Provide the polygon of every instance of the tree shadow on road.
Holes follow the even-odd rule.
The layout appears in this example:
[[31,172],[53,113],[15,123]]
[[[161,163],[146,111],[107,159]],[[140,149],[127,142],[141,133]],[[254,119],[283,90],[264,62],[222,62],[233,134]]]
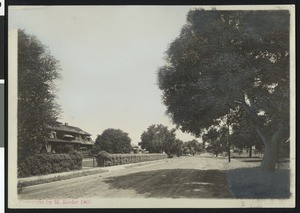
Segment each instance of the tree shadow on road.
[[185,169],[167,169],[163,170],[159,170],[135,173],[116,177],[110,177],[104,181],[109,184],[112,189],[135,190],[137,194],[141,194],[146,197],[157,198],[232,198],[232,195],[228,187],[228,184],[225,172],[218,170],[207,170]]
[[236,157],[232,157],[230,158],[239,160],[243,162],[260,162],[262,161],[262,157],[251,157],[240,156]]
[[266,199],[271,198],[286,199],[290,197],[290,173],[289,169],[282,169],[276,170],[272,172],[264,171],[258,168],[238,168],[240,169],[235,169],[227,171],[228,181],[232,192],[236,198],[255,198],[259,199],[266,198]]
[[168,169],[134,173],[122,176],[112,177],[105,179],[104,181],[109,184],[111,189],[126,190],[133,190],[144,197],[155,198],[221,198],[270,199],[274,198],[281,199],[286,199],[290,197],[290,177],[288,169],[282,169],[271,172],[265,172],[257,168],[240,168],[226,171],[216,170],[177,169]]

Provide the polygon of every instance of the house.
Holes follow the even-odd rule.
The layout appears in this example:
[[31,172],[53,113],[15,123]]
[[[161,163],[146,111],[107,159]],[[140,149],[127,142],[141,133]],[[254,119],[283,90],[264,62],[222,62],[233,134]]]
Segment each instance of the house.
[[143,149],[138,146],[134,146],[132,147],[133,149],[132,153],[137,154],[142,154],[140,153],[147,154],[150,152],[146,151],[146,149]]
[[46,152],[61,152],[62,147],[71,147],[76,150],[85,150],[83,151],[89,150],[92,148],[95,142],[91,139],[91,134],[88,133],[77,127],[71,126],[69,126],[66,122],[65,124],[59,123],[56,124],[52,126],[49,126],[50,133],[49,137],[46,141],[46,144],[44,148],[45,148]]

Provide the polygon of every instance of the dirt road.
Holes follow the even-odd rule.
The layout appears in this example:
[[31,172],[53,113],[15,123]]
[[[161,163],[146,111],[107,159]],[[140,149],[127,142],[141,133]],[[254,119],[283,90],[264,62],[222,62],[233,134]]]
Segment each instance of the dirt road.
[[196,156],[194,157],[180,157],[146,165],[130,167],[130,168],[115,170],[105,173],[71,179],[33,186],[24,188],[23,192],[19,195],[19,199],[32,199],[87,198],[143,198],[147,197],[158,198],[232,198],[233,194],[229,188],[225,171],[232,168],[255,166],[248,163],[233,160],[229,164],[225,158],[218,158],[206,156]]

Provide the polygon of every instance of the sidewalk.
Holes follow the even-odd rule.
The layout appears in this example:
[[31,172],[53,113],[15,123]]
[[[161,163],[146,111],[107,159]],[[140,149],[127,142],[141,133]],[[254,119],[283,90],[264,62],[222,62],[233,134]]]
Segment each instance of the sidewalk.
[[41,184],[56,181],[74,178],[91,175],[99,173],[108,172],[123,169],[135,167],[150,164],[158,164],[172,160],[177,159],[175,158],[168,158],[164,159],[137,163],[118,165],[116,166],[104,167],[85,167],[80,170],[75,170],[66,172],[56,173],[45,175],[39,176],[35,176],[23,178],[18,178],[18,188],[20,188],[28,186]]

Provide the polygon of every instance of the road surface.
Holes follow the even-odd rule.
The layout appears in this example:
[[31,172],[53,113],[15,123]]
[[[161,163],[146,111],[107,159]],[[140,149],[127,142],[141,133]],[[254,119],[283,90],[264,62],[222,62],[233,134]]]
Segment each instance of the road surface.
[[123,169],[118,169],[104,173],[76,178],[28,187],[24,188],[21,194],[19,194],[19,199],[25,200],[34,199],[65,199],[69,198],[73,199],[80,198],[169,198],[232,198],[233,195],[228,185],[226,174],[226,170],[239,167],[249,167],[249,163],[232,160],[229,164],[226,158],[220,158],[205,156],[196,156],[194,157],[183,157],[171,159],[167,159],[158,163],[153,163],[140,166],[135,166]]

